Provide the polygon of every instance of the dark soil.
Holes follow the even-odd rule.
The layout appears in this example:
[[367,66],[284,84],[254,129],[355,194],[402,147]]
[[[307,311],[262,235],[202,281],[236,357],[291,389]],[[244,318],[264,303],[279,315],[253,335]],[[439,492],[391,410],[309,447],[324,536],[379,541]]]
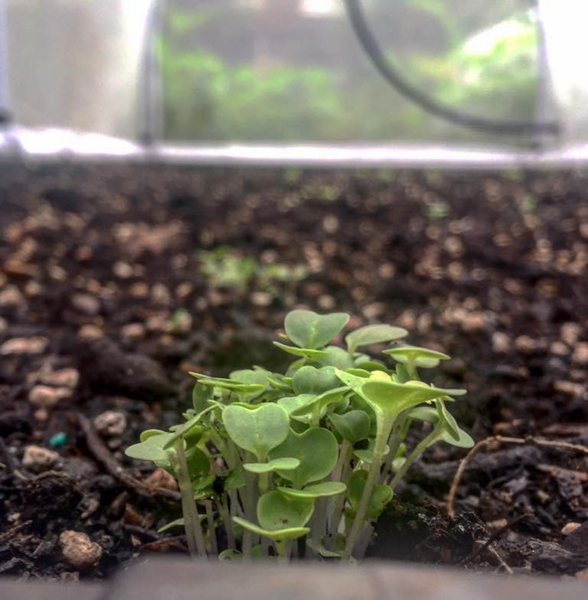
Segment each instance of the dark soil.
[[[588,276],[588,179],[577,173],[504,174],[387,172],[323,173],[100,166],[82,167],[2,168],[0,187],[0,572],[22,577],[77,578],[81,573],[63,559],[58,536],[67,529],[86,533],[104,549],[99,565],[81,571],[83,577],[100,578],[143,552],[185,552],[183,537],[156,533],[160,526],[179,515],[178,492],[146,485],[152,468],[125,458],[122,451],[146,426],[168,426],[190,402],[190,369],[220,374],[252,364],[282,366],[270,343],[286,312],[295,306],[352,312],[354,325],[385,321],[409,328],[412,342],[442,348],[455,358],[433,376],[438,383],[465,386],[470,394],[457,405],[460,420],[478,441],[491,434],[588,443]],[[370,555],[494,570],[523,570],[585,577],[588,560],[588,456],[568,449],[540,446],[490,443],[470,462],[458,491],[456,521],[445,517],[445,499],[463,451],[438,446],[417,465],[376,532]],[[255,279],[242,288],[216,288],[202,275],[197,251],[226,245],[263,263],[306,264],[311,272],[303,282],[265,285]],[[25,449],[34,444],[58,453],[23,462]]]

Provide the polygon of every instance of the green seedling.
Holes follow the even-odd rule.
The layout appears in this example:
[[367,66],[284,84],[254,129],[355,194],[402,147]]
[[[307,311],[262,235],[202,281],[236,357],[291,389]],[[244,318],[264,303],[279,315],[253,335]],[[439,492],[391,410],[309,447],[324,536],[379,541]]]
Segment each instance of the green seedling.
[[255,257],[242,255],[234,249],[226,246],[221,246],[212,250],[200,251],[197,256],[200,263],[200,271],[212,287],[228,288],[244,295],[249,289],[266,293],[274,298],[286,290],[292,291],[299,282],[307,278],[310,272],[307,266],[302,264],[288,265],[279,263],[261,264]]
[[396,361],[406,366],[406,369],[410,377],[418,378],[416,368],[432,368],[437,367],[440,361],[448,360],[451,358],[443,353],[406,344],[401,344],[384,351],[384,353],[390,356]]
[[369,345],[387,342],[406,337],[408,333],[405,329],[388,325],[369,325],[358,329],[347,335],[345,340],[350,354],[354,354],[357,348]]
[[328,358],[328,352],[326,351],[307,348],[301,348],[289,346],[278,342],[273,341],[274,345],[283,350],[295,356],[312,360],[320,360]]
[[288,436],[290,430],[288,413],[285,409],[274,403],[269,403],[253,407],[247,407],[233,404],[225,408],[223,412],[223,422],[228,435],[233,442],[240,448],[254,454],[260,462],[267,458],[269,451],[283,443]]
[[257,262],[254,258],[241,256],[230,248],[225,246],[221,246],[209,251],[202,251],[198,253],[201,273],[206,277],[212,286],[232,288],[242,293],[245,292],[248,286],[255,276],[257,266]]
[[320,315],[312,311],[306,310],[294,310],[287,315],[285,321],[285,331],[288,339],[301,348],[320,349],[327,345],[340,333],[347,323],[350,317],[345,313],[334,313],[326,315]]
[[285,479],[291,481],[294,487],[298,489],[311,482],[320,481],[329,475],[336,465],[338,454],[338,446],[335,436],[327,429],[319,427],[312,427],[299,434],[291,430],[286,440],[269,454],[272,459],[278,458],[291,457],[297,458],[300,462],[299,467],[292,471],[277,472]]
[[297,498],[315,499],[322,497],[331,497],[341,494],[346,491],[346,486],[343,482],[327,481],[313,485],[308,486],[300,490],[293,488],[279,487],[278,489],[286,495],[290,497]]
[[245,463],[243,466],[246,471],[260,475],[272,472],[285,471],[292,471],[296,469],[300,466],[300,461],[295,458],[278,458],[268,462],[262,463]]
[[266,492],[257,502],[257,517],[259,525],[238,517],[234,518],[235,522],[250,532],[273,541],[280,559],[288,561],[288,542],[307,534],[310,530],[305,526],[312,515],[314,508],[314,503],[312,499],[290,497],[277,490]]
[[[419,369],[431,369],[450,357],[440,352],[396,342],[407,336],[405,329],[386,325],[370,325],[354,330],[344,338],[345,348],[336,344],[350,317],[345,312],[323,315],[307,310],[294,310],[286,316],[284,342],[276,342],[276,351],[289,353],[295,359],[284,373],[273,373],[260,367],[232,372],[229,377],[213,377],[197,373],[191,407],[183,413],[184,420],[166,431],[154,429],[143,432],[139,442],[126,449],[127,457],[151,461],[178,479],[184,516],[161,528],[184,527],[190,552],[204,559],[215,556],[224,561],[247,561],[265,557],[287,562],[292,555],[345,562],[361,560],[374,525],[411,467],[432,444],[443,443],[469,449],[474,441],[459,425],[448,407],[465,391],[440,388],[420,380]],[[377,360],[364,352],[369,346],[393,342],[397,343],[383,352],[385,360]],[[406,439],[415,439],[413,432],[425,430],[416,444],[408,445]]]

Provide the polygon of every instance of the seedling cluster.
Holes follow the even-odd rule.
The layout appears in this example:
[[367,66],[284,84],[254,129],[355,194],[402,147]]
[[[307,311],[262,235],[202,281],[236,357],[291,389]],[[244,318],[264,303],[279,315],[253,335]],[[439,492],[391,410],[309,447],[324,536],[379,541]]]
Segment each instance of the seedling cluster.
[[276,296],[285,288],[291,289],[308,277],[309,268],[302,264],[290,265],[279,263],[262,264],[253,257],[240,255],[231,248],[226,246],[221,246],[211,250],[204,250],[198,253],[201,272],[213,287],[225,287],[230,288],[243,294],[250,288]]
[[[197,380],[193,393],[193,407],[184,414],[184,421],[167,431],[148,430],[142,433],[140,442],[126,449],[127,456],[152,461],[178,478],[184,518],[165,526],[184,525],[190,552],[203,558],[218,554],[221,560],[248,560],[258,557],[276,557],[281,561],[303,556],[344,561],[360,560],[369,544],[373,526],[409,468],[427,448],[440,441],[464,448],[473,446],[472,438],[459,427],[447,406],[466,390],[441,389],[422,381],[420,372],[450,358],[442,353],[397,342],[408,334],[404,329],[387,325],[367,325],[345,336],[346,349],[332,344],[350,319],[344,312],[322,315],[306,310],[294,310],[285,317],[285,343],[274,342],[278,349],[296,357],[284,375],[260,367],[232,372],[227,379],[191,373]],[[366,346],[394,342],[383,354],[391,358],[390,365],[364,354]],[[425,421],[429,432],[411,449],[404,443],[411,428],[422,430]]]

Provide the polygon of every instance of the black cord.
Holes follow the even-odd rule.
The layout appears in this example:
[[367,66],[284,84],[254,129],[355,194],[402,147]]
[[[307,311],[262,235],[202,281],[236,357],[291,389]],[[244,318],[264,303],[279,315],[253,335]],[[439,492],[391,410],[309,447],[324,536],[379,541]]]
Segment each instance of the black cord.
[[461,126],[480,131],[498,134],[529,135],[536,134],[557,134],[560,128],[558,122],[532,122],[489,119],[467,114],[448,106],[425,94],[408,82],[404,78],[387,60],[369,26],[366,19],[360,0],[344,0],[348,17],[352,25],[354,32],[365,52],[380,75],[403,95],[429,113]]

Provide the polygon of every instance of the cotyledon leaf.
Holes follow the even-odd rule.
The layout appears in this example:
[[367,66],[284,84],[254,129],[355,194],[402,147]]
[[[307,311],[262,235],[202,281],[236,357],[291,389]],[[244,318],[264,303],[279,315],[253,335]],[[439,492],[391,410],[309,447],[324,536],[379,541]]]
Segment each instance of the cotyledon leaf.
[[288,412],[282,407],[273,403],[268,403],[252,408],[247,408],[233,404],[227,406],[223,412],[223,423],[228,434],[237,446],[255,454],[259,460],[265,459],[269,451],[275,448],[284,442],[288,436],[290,429]]
[[325,315],[321,315],[315,312],[307,310],[293,310],[286,316],[285,323],[285,330],[288,337],[293,343],[302,348],[317,349],[321,348],[327,345],[332,339],[336,337],[345,326],[349,319],[349,315],[345,313],[333,313]]

